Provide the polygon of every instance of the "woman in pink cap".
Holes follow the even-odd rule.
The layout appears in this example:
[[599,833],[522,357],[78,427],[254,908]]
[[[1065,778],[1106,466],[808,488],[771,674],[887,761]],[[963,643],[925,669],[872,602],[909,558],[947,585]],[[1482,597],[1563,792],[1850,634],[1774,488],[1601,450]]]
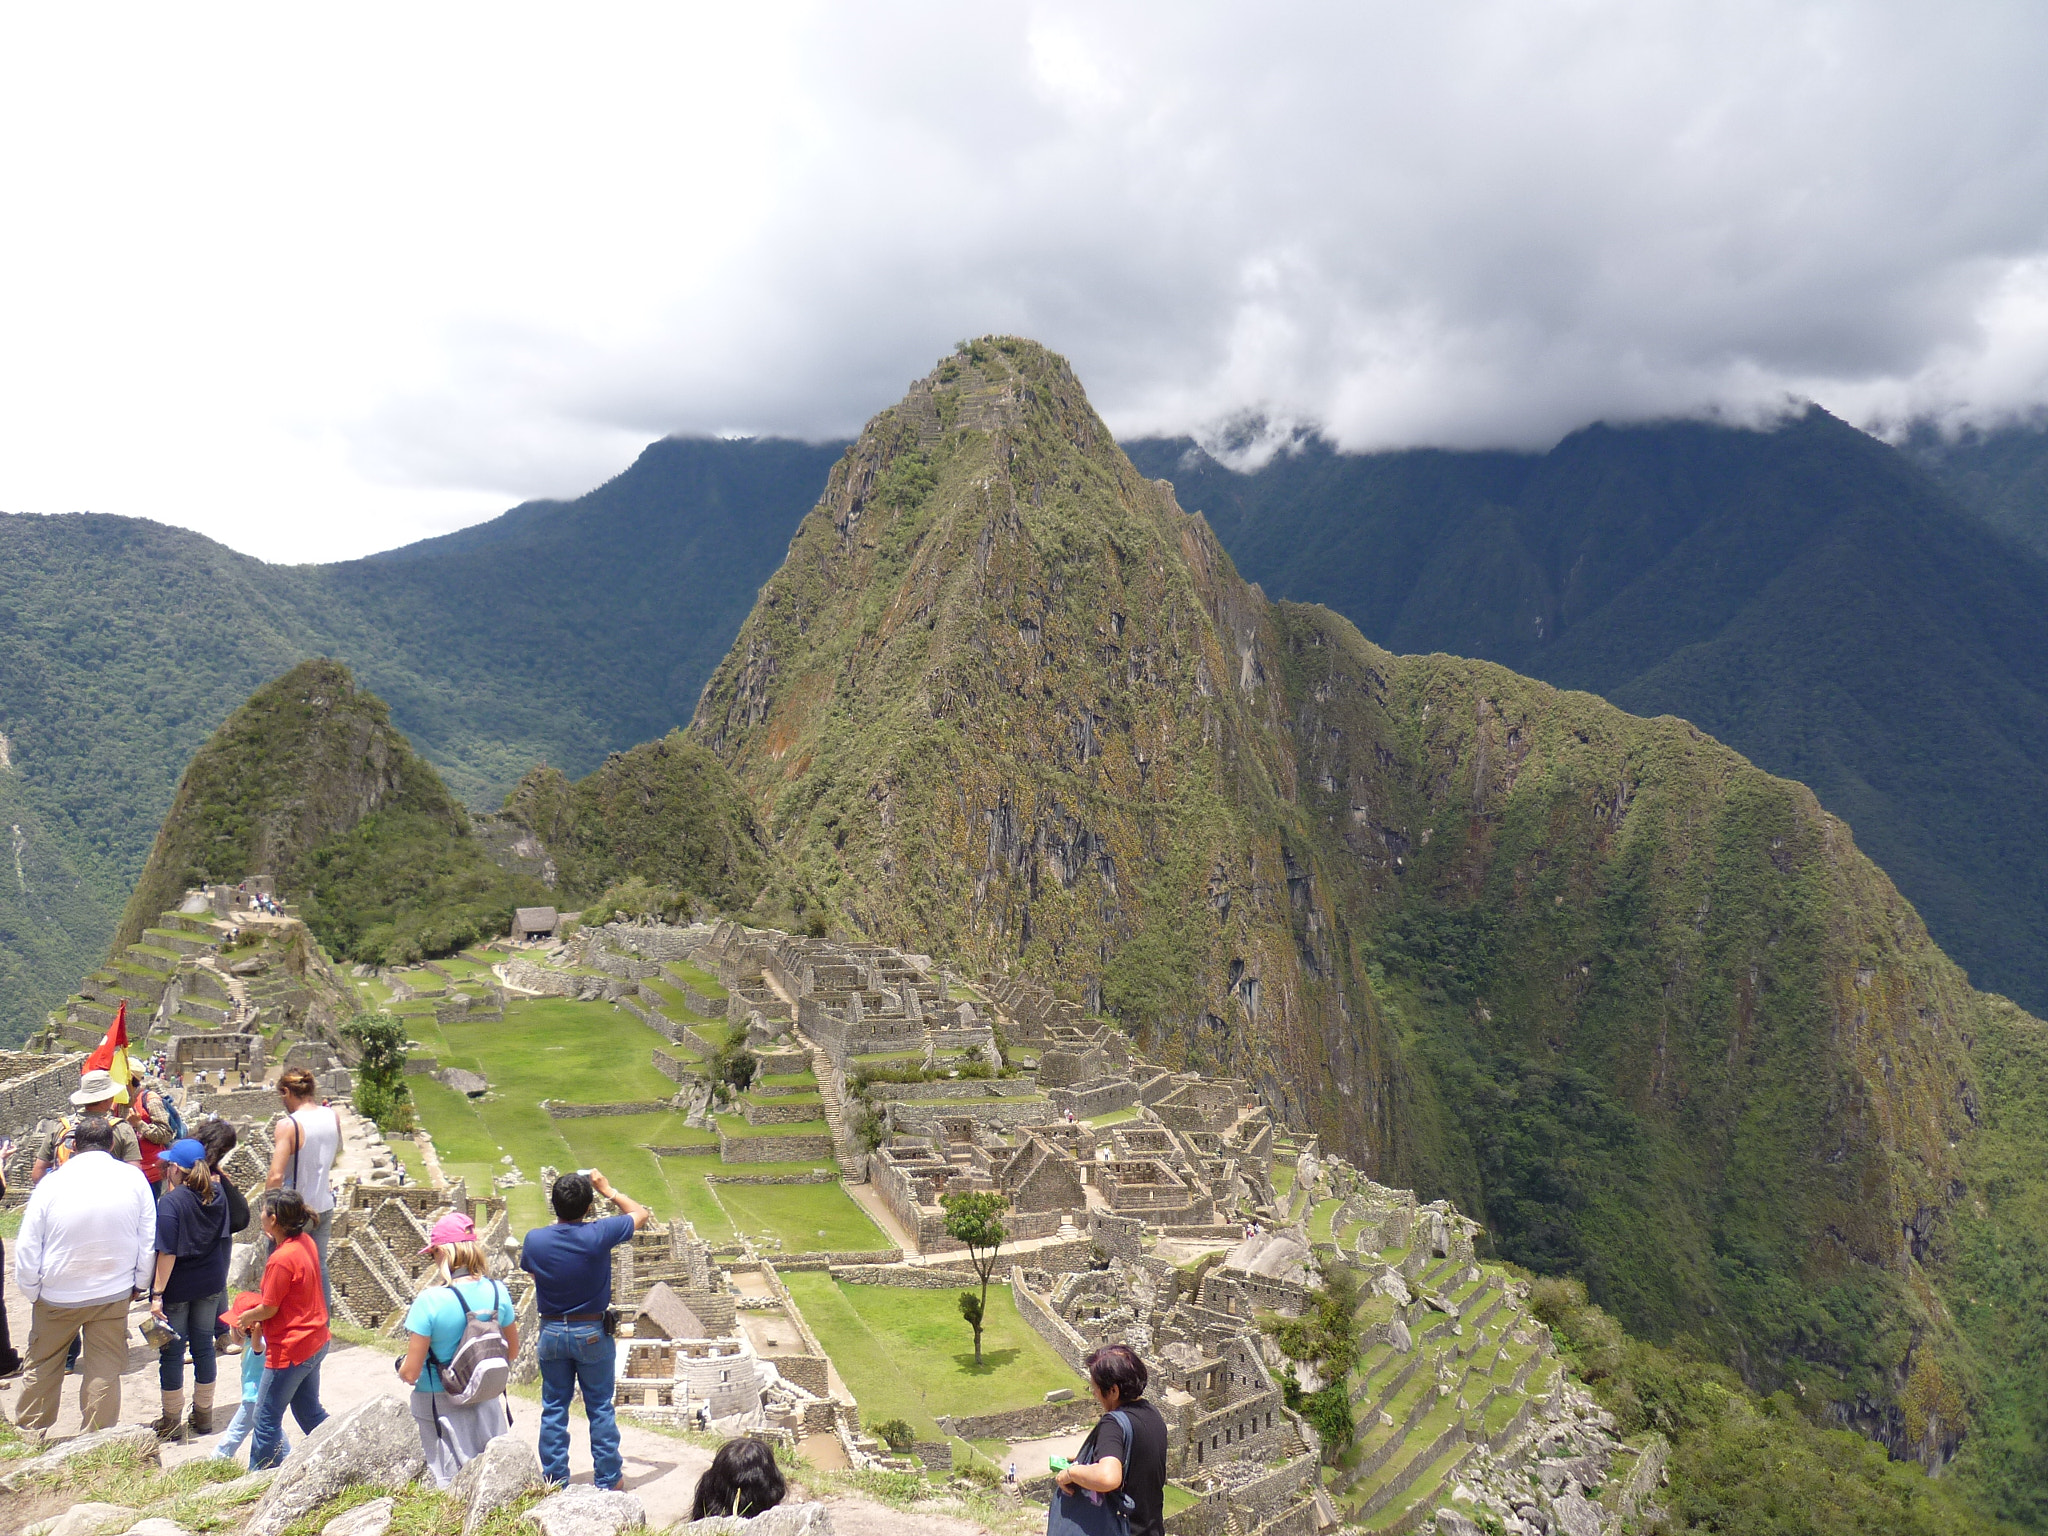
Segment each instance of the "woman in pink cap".
[[442,1371],[453,1364],[472,1318],[487,1327],[493,1323],[503,1333],[506,1359],[516,1357],[519,1345],[515,1309],[506,1286],[488,1276],[488,1259],[469,1216],[452,1212],[435,1222],[428,1247],[436,1264],[404,1319],[410,1348],[397,1366],[399,1377],[414,1387],[409,1404],[420,1434],[428,1472],[438,1488],[447,1489],[460,1467],[481,1453],[490,1440],[509,1431],[510,1423],[500,1375],[493,1390],[475,1400],[458,1402],[442,1379]]

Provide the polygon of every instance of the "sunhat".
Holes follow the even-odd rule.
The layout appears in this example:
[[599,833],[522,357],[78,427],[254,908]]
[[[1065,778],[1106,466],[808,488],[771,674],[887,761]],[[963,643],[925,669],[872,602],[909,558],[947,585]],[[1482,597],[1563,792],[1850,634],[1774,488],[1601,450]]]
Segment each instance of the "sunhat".
[[421,1252],[430,1252],[436,1247],[477,1241],[477,1235],[473,1222],[468,1215],[450,1211],[436,1222],[429,1235],[429,1243]]
[[206,1150],[203,1143],[194,1138],[184,1138],[173,1143],[161,1153],[161,1160],[188,1170],[206,1160]]
[[70,1102],[75,1105],[82,1106],[113,1099],[119,1094],[120,1086],[107,1069],[93,1069],[82,1074],[79,1089],[70,1096]]

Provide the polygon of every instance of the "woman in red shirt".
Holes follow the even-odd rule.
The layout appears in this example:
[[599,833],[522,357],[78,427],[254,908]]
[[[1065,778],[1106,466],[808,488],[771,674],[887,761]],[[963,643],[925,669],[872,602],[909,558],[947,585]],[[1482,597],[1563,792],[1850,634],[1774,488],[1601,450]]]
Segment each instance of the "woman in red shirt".
[[251,1470],[274,1466],[283,1461],[282,1426],[287,1405],[303,1432],[309,1433],[328,1417],[319,1400],[319,1374],[330,1340],[319,1255],[306,1231],[314,1216],[297,1190],[277,1189],[266,1193],[262,1229],[274,1246],[264,1271],[260,1303],[229,1318],[245,1327],[260,1325],[265,1348],[265,1373],[257,1401],[251,1460]]

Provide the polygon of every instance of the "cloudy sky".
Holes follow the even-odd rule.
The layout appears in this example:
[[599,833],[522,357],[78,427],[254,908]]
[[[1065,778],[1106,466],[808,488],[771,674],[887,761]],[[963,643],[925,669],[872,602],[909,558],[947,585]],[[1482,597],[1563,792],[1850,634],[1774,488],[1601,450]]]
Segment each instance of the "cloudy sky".
[[1118,432],[1214,431],[1243,416],[1321,428],[1344,446],[1544,444],[1585,421],[1703,412],[1756,421],[1807,397],[1862,423],[2001,421],[2048,403],[2048,13],[2040,4],[1531,4],[794,6],[12,6],[0,18],[0,510],[113,512],[184,524],[270,560],[342,559],[478,520],[528,496],[580,493],[664,432],[848,435],[963,335],[1017,330],[1066,351]]

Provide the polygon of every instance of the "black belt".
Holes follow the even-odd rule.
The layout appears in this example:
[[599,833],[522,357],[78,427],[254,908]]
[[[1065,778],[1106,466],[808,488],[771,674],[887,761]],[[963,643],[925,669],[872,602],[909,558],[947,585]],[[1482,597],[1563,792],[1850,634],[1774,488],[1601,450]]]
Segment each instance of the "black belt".
[[602,1311],[593,1313],[558,1315],[541,1315],[540,1321],[544,1323],[565,1323],[603,1321],[605,1315]]

